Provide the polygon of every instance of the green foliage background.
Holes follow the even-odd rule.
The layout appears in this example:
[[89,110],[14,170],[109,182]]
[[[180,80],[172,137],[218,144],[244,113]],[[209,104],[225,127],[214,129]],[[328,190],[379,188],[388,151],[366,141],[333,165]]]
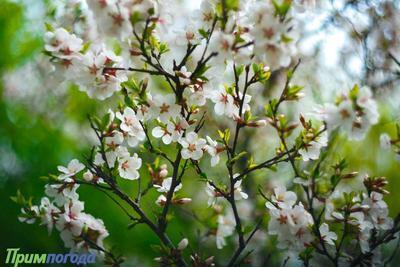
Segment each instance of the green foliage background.
[[[85,144],[73,139],[65,134],[62,128],[63,123],[41,113],[32,113],[28,107],[21,103],[4,98],[4,85],[0,81],[0,147],[9,149],[15,153],[23,168],[20,172],[10,173],[0,167],[0,264],[2,266],[6,248],[19,247],[25,252],[49,253],[66,251],[56,231],[48,237],[46,229],[37,224],[29,225],[18,222],[19,207],[9,199],[18,189],[26,195],[37,197],[33,201],[39,201],[45,182],[38,178],[56,171],[56,166],[67,162],[73,157],[83,158],[90,148]],[[347,158],[352,169],[368,172],[373,175],[387,176],[390,182],[389,190],[394,193],[387,199],[392,215],[397,214],[400,210],[398,203],[400,196],[400,173],[399,163],[394,160],[394,156],[379,150],[379,133],[392,130],[398,114],[391,114],[389,110],[382,109],[383,117],[379,125],[375,126],[366,140],[361,143],[338,144],[335,150]],[[128,220],[109,199],[90,188],[80,188],[80,197],[86,201],[86,209],[95,216],[102,218],[110,233],[107,243],[117,245],[117,250],[126,256],[134,255],[140,258],[149,260],[157,255],[150,247],[158,242],[154,235],[143,225],[127,231]],[[0,77],[5,73],[33,59],[41,51],[42,41],[41,33],[29,31],[30,25],[25,16],[23,5],[7,0],[1,0],[0,8]],[[61,104],[57,98],[51,99],[53,111],[62,107],[62,118],[86,125],[86,114],[96,111],[99,104],[72,88]],[[189,219],[182,217],[173,224],[169,230],[172,239],[176,244],[182,237],[181,231],[188,229]],[[125,191],[134,193],[132,183],[124,183]],[[4,163],[5,155],[0,149],[0,160]],[[200,183],[194,182],[194,191]],[[149,198],[156,199],[155,194]],[[192,236],[196,235],[194,230]]]

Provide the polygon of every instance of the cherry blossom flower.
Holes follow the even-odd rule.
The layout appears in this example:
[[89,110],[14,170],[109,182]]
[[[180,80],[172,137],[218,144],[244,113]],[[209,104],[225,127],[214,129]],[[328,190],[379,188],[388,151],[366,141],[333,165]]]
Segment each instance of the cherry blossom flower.
[[190,105],[199,106],[204,106],[206,103],[207,98],[209,94],[205,88],[204,87],[204,81],[197,79],[195,83],[190,85],[189,86],[189,90],[186,91],[186,95],[188,95],[188,102]]
[[139,120],[137,119],[135,111],[129,107],[126,107],[121,115],[120,111],[116,113],[116,116],[121,122],[120,126],[121,130],[127,133],[127,141],[130,147],[136,147],[140,141],[143,141],[146,137],[145,133],[141,124]]
[[214,187],[208,182],[207,183],[205,189],[207,196],[208,194],[208,199],[207,203],[209,207],[216,205],[218,200],[223,198],[222,194],[220,192],[216,191]]
[[132,25],[130,22],[130,12],[127,6],[123,5],[121,1],[112,1],[92,0],[88,0],[87,2],[89,6],[94,13],[95,20],[100,31],[105,35],[114,36],[123,40],[129,36],[133,30]]
[[223,64],[225,60],[234,58],[233,57],[233,52],[234,36],[230,34],[227,34],[221,31],[216,31],[212,36],[210,42],[210,46],[209,44],[210,51],[217,52],[218,52],[218,54],[213,60],[217,64]]
[[[26,212],[25,208],[22,208],[21,211],[21,215],[18,216],[18,220],[21,222],[29,224],[32,224],[36,222],[36,218],[28,215],[27,210]],[[35,205],[29,208],[29,211],[30,213],[39,214],[39,207]]]
[[54,202],[59,206],[62,206],[71,199],[75,200],[79,197],[76,191],[79,186],[80,185],[74,184],[65,185],[63,184],[47,184],[45,187],[45,191],[46,195],[52,198],[54,198]]
[[182,137],[184,132],[189,126],[189,125],[185,119],[179,116],[178,116],[176,120],[172,120],[168,121],[166,125],[162,127],[160,126],[155,127],[152,131],[152,135],[157,138],[162,138],[163,143],[166,144],[170,144],[171,142],[175,142],[179,141],[181,137]]
[[[83,224],[86,229],[87,227],[87,235],[90,241],[94,243],[98,246],[102,248],[104,247],[103,242],[103,241],[109,234],[105,226],[103,221],[94,217],[90,214],[84,213],[83,212],[79,215],[79,219]],[[90,248],[90,244],[86,244],[86,248]],[[84,243],[86,242],[85,240]]]
[[208,152],[211,157],[211,166],[215,166],[219,163],[220,159],[220,155],[219,155],[223,150],[224,152],[224,148],[220,147],[218,147],[218,143],[210,138],[209,136],[206,136],[207,142],[208,143],[205,147],[206,151]]
[[167,200],[166,196],[164,195],[159,195],[159,196],[156,201],[155,203],[159,206],[161,207],[164,206]]
[[139,174],[138,170],[141,166],[142,165],[142,161],[135,152],[132,157],[124,157],[118,160],[119,164],[118,168],[119,174],[122,178],[130,180],[135,180],[139,178]]
[[375,192],[371,192],[370,196],[365,198],[361,204],[365,205],[369,207],[367,214],[368,215],[367,220],[372,223],[372,224],[376,229],[383,230],[387,230],[392,228],[393,226],[393,219],[388,216],[389,212],[388,213],[388,208],[386,203],[383,199],[383,195],[379,193]]
[[[169,192],[170,188],[171,190],[172,182],[172,177],[167,177],[169,178],[164,179],[161,185],[156,185],[158,184],[153,185],[157,190],[158,192],[165,193]],[[182,184],[180,183],[174,188],[174,192],[180,191],[179,190],[182,188]]]
[[203,28],[202,27],[205,29],[210,29],[212,25],[215,15],[215,5],[216,4],[211,1],[202,1],[199,9],[194,10],[192,14],[191,15],[191,20],[193,23],[197,23],[198,24],[193,26],[197,29]]
[[[242,100],[242,111],[243,115],[246,111],[250,111],[250,106],[249,104],[252,98],[253,97],[247,94],[243,97],[243,95],[240,91],[238,95],[235,94],[236,98]],[[235,104],[234,102],[235,106],[233,110],[233,114],[234,118],[237,117],[239,117],[239,106],[236,102]],[[261,126],[263,125],[263,121],[261,121]]]
[[190,132],[184,137],[179,140],[180,145],[181,143],[182,149],[181,154],[183,159],[188,159],[199,160],[203,155],[203,148],[204,150],[206,144],[206,140],[198,137],[197,133],[193,132]]
[[218,218],[218,226],[216,234],[216,245],[218,249],[222,249],[226,244],[225,238],[232,235],[234,231],[236,224],[232,212],[229,213],[225,215],[219,215]]
[[80,214],[83,210],[84,206],[83,202],[75,200],[65,204],[64,209],[65,207],[65,212],[59,216],[59,217],[56,223],[56,227],[60,232],[64,231],[68,231],[72,233],[72,234],[76,236],[80,235],[81,232],[83,227],[83,224],[78,218]]
[[181,84],[185,85],[189,85],[191,84],[191,80],[190,78],[192,74],[191,72],[187,71],[186,67],[182,67],[182,69],[176,74],[179,76],[179,80]]
[[67,167],[62,166],[58,166],[57,168],[60,172],[64,173],[57,178],[60,180],[64,180],[71,177],[75,175],[81,171],[86,167],[76,159],[74,159],[70,161]]
[[328,224],[324,223],[322,223],[319,228],[320,234],[321,234],[321,238],[328,244],[332,245],[336,245],[335,244],[333,240],[337,240],[337,237],[336,233],[329,231],[329,228]]
[[[286,187],[284,186],[278,186],[274,188],[274,193],[271,197],[271,201],[277,205],[281,208],[285,209],[286,208],[290,208],[295,204],[297,200],[297,196],[294,192],[290,191],[286,191]],[[267,202],[266,207],[270,209],[275,207],[271,203]]]
[[82,58],[82,65],[80,68],[83,70],[77,72],[77,82],[80,86],[80,90],[85,91],[91,97],[103,100],[111,96],[115,92],[121,90],[120,83],[127,80],[126,72],[114,69],[121,66],[121,58],[117,56],[110,50],[109,50],[104,46],[98,46],[94,45],[90,50],[85,53]]
[[[242,190],[241,185],[242,181],[241,179],[237,181],[236,181],[234,185],[234,196],[235,200],[247,199],[248,197],[248,195],[244,192]],[[235,174],[234,177],[235,178],[239,176],[239,174]]]
[[299,150],[299,153],[302,157],[303,161],[315,160],[319,158],[321,148],[326,147],[328,143],[328,134],[325,130],[317,137],[312,141],[306,144],[305,143],[305,147]]
[[83,47],[83,41],[75,35],[70,33],[63,28],[58,28],[51,32],[46,32],[45,37],[45,50],[51,53],[55,57],[62,59],[67,66],[73,62],[70,62],[74,59],[80,59],[80,52]]
[[87,182],[100,183],[104,183],[104,180],[91,172],[92,171],[88,170],[83,174],[83,179]]
[[58,214],[61,213],[60,209],[57,207],[52,203],[50,201],[47,197],[42,197],[40,207],[39,206],[41,221],[41,225],[46,225],[48,230],[49,235],[50,234],[56,222]]
[[313,224],[313,220],[311,215],[306,211],[301,203],[292,207],[288,206],[284,208],[269,207],[271,218],[269,222],[268,229],[268,233],[271,235],[277,235],[278,239],[278,248],[284,249],[288,249],[298,251],[304,249],[305,245],[310,244],[313,239],[313,235],[310,231],[310,228]]
[[[318,109],[317,108],[316,117],[325,121],[329,132],[339,127],[346,131],[350,139],[357,140],[363,139],[370,127],[378,122],[379,114],[377,109],[377,105],[371,94],[370,89],[367,87],[358,88],[356,85],[352,90],[342,95],[338,104],[334,105],[329,103]],[[354,101],[354,96],[357,99]]]
[[357,102],[356,100],[357,105],[363,109],[362,112],[361,116],[365,118],[371,126],[377,123],[379,118],[379,114],[377,108],[377,104],[375,100],[373,98],[372,93],[370,88],[366,86],[360,88],[357,97]]
[[290,64],[292,55],[296,54],[296,49],[295,44],[298,37],[296,33],[296,26],[293,19],[282,20],[277,16],[271,3],[267,1],[263,2],[255,1],[253,5],[249,5],[248,9],[256,12],[249,19],[253,26],[250,32],[251,35],[254,40],[254,53],[261,62],[266,62],[275,69],[281,67],[286,67]]
[[108,149],[112,151],[116,151],[119,146],[123,143],[124,139],[123,135],[121,132],[117,131],[113,131],[112,134],[112,136],[107,136],[105,139],[105,143]]
[[168,131],[166,126],[162,127],[163,126],[156,126],[158,127],[154,127],[152,131],[152,135],[157,138],[162,138],[163,143],[167,145],[171,143],[172,141],[172,134]]
[[215,103],[214,110],[217,115],[225,115],[229,117],[232,117],[236,112],[237,107],[234,104],[234,100],[233,96],[226,92],[225,89],[220,89],[212,93],[211,100]]
[[180,115],[181,107],[175,103],[175,97],[172,93],[168,95],[156,95],[153,100],[153,103],[151,107],[151,111],[154,117],[158,117],[158,119],[162,122],[167,122],[171,119],[175,119],[176,117]]

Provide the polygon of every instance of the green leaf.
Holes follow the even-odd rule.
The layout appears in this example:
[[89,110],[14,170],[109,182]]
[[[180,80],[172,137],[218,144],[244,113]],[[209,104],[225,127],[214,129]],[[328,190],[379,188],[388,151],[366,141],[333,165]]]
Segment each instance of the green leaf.
[[359,87],[356,83],[350,91],[349,94],[350,99],[352,99],[354,101],[358,100],[357,99],[357,97],[359,93]]
[[107,126],[112,122],[110,121],[111,117],[110,112],[109,114],[108,112],[102,117],[101,122],[101,129],[106,130]]
[[50,23],[46,22],[44,23],[45,29],[47,32],[54,32],[54,28]]
[[237,161],[243,157],[247,155],[247,152],[245,151],[243,151],[241,152],[235,156],[235,157],[231,159],[229,163],[232,164],[233,164]]
[[132,13],[130,17],[130,21],[132,24],[133,25],[142,20],[141,13],[138,11],[136,11]]
[[250,110],[249,110],[245,112],[244,117],[245,122],[248,122],[252,120],[253,118],[252,114]]
[[274,110],[275,110],[278,103],[278,99],[273,99],[269,101],[269,104],[264,107],[265,109],[265,115],[270,118],[272,118],[274,115]]
[[226,143],[229,143],[230,137],[230,129],[228,128],[226,129],[225,130],[224,135],[224,139]]
[[276,0],[272,0],[272,2],[275,8],[277,15],[284,17],[287,13],[289,10],[291,6],[291,0],[284,0],[280,5]]
[[17,190],[16,196],[11,196],[10,199],[14,202],[20,205],[25,205],[27,202],[25,198],[20,191],[21,190]]
[[200,29],[199,30],[199,34],[204,38],[208,38],[209,33],[205,30],[202,28]]
[[241,66],[236,66],[235,70],[236,69],[237,76],[238,75],[239,76],[243,73],[244,69],[244,65],[239,65]]
[[159,49],[159,53],[160,55],[165,53],[169,51],[168,45],[166,43],[162,42],[163,43],[160,43]]
[[85,44],[84,42],[83,48],[82,46],[81,53],[85,54],[83,53],[85,53],[89,50],[91,43],[92,42],[86,42]]

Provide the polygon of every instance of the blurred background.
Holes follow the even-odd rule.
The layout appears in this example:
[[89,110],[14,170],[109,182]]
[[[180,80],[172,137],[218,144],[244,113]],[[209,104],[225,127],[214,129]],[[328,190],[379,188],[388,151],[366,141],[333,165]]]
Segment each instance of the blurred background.
[[[87,115],[106,111],[108,106],[115,107],[111,100],[103,102],[92,100],[74,86],[66,83],[51,75],[48,60],[42,56],[44,21],[55,21],[60,16],[58,6],[71,5],[79,1],[23,0],[0,0],[0,211],[0,259],[4,258],[5,248],[18,247],[27,252],[66,252],[56,231],[49,236],[46,229],[36,224],[30,225],[19,223],[17,217],[20,211],[18,206],[9,199],[19,190],[25,195],[33,196],[36,203],[42,195],[45,183],[40,177],[55,172],[57,165],[65,165],[72,158],[82,159],[89,152],[93,137],[88,129]],[[298,56],[302,61],[294,82],[305,86],[308,94],[313,96],[311,102],[300,102],[299,107],[306,112],[310,111],[310,103],[322,103],[343,90],[350,88],[355,83],[370,86],[379,102],[381,117],[380,122],[372,128],[367,138],[360,142],[347,143],[345,137],[339,137],[334,150],[347,159],[352,169],[372,175],[386,176],[389,180],[389,190],[393,193],[386,199],[393,215],[399,212],[400,165],[394,153],[383,151],[379,145],[379,137],[381,133],[395,134],[395,124],[400,122],[400,69],[397,61],[400,57],[400,1],[381,1],[334,0],[330,1],[317,1],[310,7],[312,11],[298,14],[302,33],[298,46]],[[116,246],[115,250],[126,256],[132,264],[136,262],[142,265],[153,265],[151,259],[158,255],[150,246],[159,242],[143,225],[128,231],[124,229],[129,222],[112,202],[94,190],[80,187],[80,197],[85,201],[85,209],[96,217],[102,218],[110,234],[105,243]],[[171,226],[170,232],[174,241],[178,242],[183,236],[183,231],[191,217],[177,214],[177,220]],[[287,177],[289,170],[283,168],[277,173],[268,171],[257,174],[257,179],[269,179],[273,177]],[[258,141],[248,145],[260,147],[260,141],[273,151],[272,140],[254,139]],[[279,69],[272,75],[272,82],[278,84],[282,80]],[[199,5],[200,1],[189,1],[188,5],[191,9]],[[192,225],[193,235],[196,236],[196,225]],[[259,154],[268,154],[272,151],[258,151]],[[125,190],[133,190],[126,183]],[[191,190],[196,190],[197,181]],[[79,13],[69,15],[79,17]]]

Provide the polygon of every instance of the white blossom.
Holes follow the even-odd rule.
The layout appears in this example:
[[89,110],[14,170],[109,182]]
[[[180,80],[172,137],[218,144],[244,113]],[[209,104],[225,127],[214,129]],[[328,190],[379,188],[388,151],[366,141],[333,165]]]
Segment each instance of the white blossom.
[[161,196],[160,194],[155,203],[159,206],[164,206],[167,200],[166,196],[162,194]]
[[139,178],[139,174],[138,170],[141,166],[142,165],[142,161],[135,152],[132,157],[124,157],[118,160],[119,164],[118,168],[119,174],[122,178],[130,180],[135,180]]
[[46,51],[51,53],[51,55],[61,60],[61,64],[67,68],[68,68],[73,64],[73,60],[79,60],[81,56],[80,52],[83,47],[83,41],[74,34],[69,33],[68,31],[63,28],[58,28],[54,30],[54,32],[50,31],[45,33],[45,47],[44,47]]
[[328,133],[325,131],[318,136],[313,140],[305,145],[305,147],[299,150],[299,153],[302,157],[303,161],[315,160],[319,158],[321,148],[326,147],[328,143]]
[[41,199],[41,203],[39,208],[41,217],[41,225],[46,225],[48,230],[49,235],[50,234],[56,222],[58,214],[61,213],[60,209],[57,207],[52,203],[50,201],[46,196]]
[[218,143],[212,139],[208,136],[206,136],[207,142],[208,143],[205,147],[206,151],[208,152],[211,157],[211,166],[215,166],[219,163],[220,159],[220,155],[219,154],[224,150],[219,147],[218,148]]
[[325,242],[331,245],[335,245],[334,240],[337,240],[337,236],[335,232],[333,232],[329,231],[329,227],[328,224],[324,223],[322,223],[319,228],[320,233],[323,240]]
[[222,249],[226,244],[225,238],[232,235],[234,231],[236,224],[232,212],[227,213],[229,214],[223,215],[219,215],[218,218],[218,226],[216,236],[216,245],[218,249]]
[[[242,190],[241,185],[242,181],[240,178],[239,180],[235,182],[234,187],[234,196],[235,200],[247,199],[248,197],[248,195],[244,192]],[[235,178],[239,176],[239,174],[235,174],[233,177]]]
[[[21,210],[21,214],[22,215],[18,216],[18,220],[21,222],[29,224],[32,224],[36,222],[36,218],[35,216],[31,217],[30,214],[29,216],[23,207]],[[29,208],[29,211],[35,215],[39,214],[39,207],[35,205]]]
[[81,90],[86,92],[91,97],[103,100],[111,96],[115,92],[121,90],[120,83],[127,80],[125,71],[118,70],[115,68],[121,67],[121,63],[122,59],[114,54],[111,50],[109,50],[104,46],[98,46],[94,45],[91,49],[84,54],[82,58],[82,65],[78,67],[79,70],[74,78],[79,85]]
[[121,122],[120,126],[121,130],[127,133],[127,140],[128,144],[132,147],[136,147],[140,141],[143,141],[146,137],[146,135],[140,122],[137,117],[135,112],[132,108],[128,107],[126,107],[123,112],[123,113],[118,112],[117,111],[116,116]]
[[[287,191],[285,186],[278,186],[274,188],[274,193],[271,197],[271,201],[278,206],[283,209],[287,208],[291,208],[296,202],[297,200],[297,196],[294,192],[290,191]],[[275,206],[268,202],[267,201],[266,206],[266,207],[270,209],[275,208],[273,207]]]
[[[325,121],[329,132],[339,127],[348,133],[348,138],[355,140],[360,140],[364,138],[371,125],[377,124],[379,118],[379,114],[377,109],[377,105],[368,87],[362,87],[357,90],[353,89],[342,95],[339,103],[335,105],[328,103],[316,110],[316,117]],[[352,99],[356,93],[356,101],[352,100]]]
[[59,206],[62,206],[71,199],[74,200],[78,199],[79,195],[76,193],[76,189],[80,186],[76,184],[62,185],[64,184],[47,184],[45,187],[45,191],[46,195],[52,198],[54,198],[54,202]]
[[[162,193],[166,193],[170,191],[172,184],[172,177],[169,177],[163,180],[161,185],[159,185],[155,184],[154,187],[157,188],[157,191]],[[174,192],[175,192],[179,191],[182,187],[182,184],[180,183],[174,188]]]
[[67,167],[62,166],[58,166],[57,169],[61,172],[63,173],[57,179],[64,180],[71,177],[75,175],[81,171],[86,167],[76,159],[74,159],[70,161]]
[[214,187],[208,182],[207,183],[205,189],[206,193],[208,196],[208,200],[207,202],[209,207],[214,206],[216,203],[217,205],[217,200],[222,198],[223,197],[220,192],[216,191]]
[[164,126],[158,126],[152,129],[152,135],[157,138],[162,138],[163,143],[166,144],[170,144],[171,142],[175,142],[179,141],[181,137],[182,137],[184,132],[189,126],[189,125],[185,119],[178,116],[177,119],[168,121],[166,125]]
[[193,132],[188,132],[187,135],[179,140],[180,145],[181,143],[182,149],[181,154],[183,159],[188,159],[199,160],[203,155],[203,148],[204,150],[206,144],[206,140],[198,137],[197,133]]
[[277,235],[278,239],[278,248],[284,249],[288,249],[296,251],[302,250],[306,244],[310,244],[313,240],[313,236],[310,231],[310,227],[314,223],[311,215],[306,211],[301,203],[297,204],[299,205],[289,206],[282,208],[269,207],[271,218],[269,222],[268,229],[268,233],[272,235]]
[[228,93],[223,88],[213,92],[212,93],[211,100],[215,103],[214,110],[217,115],[225,115],[229,117],[231,117],[238,112],[236,112],[237,108],[234,104],[234,100],[233,96]]
[[154,117],[158,117],[161,122],[167,122],[171,119],[175,119],[176,117],[180,115],[181,107],[177,104],[175,102],[175,95],[171,94],[165,95],[161,95],[159,94],[154,97],[150,112],[152,113]]

